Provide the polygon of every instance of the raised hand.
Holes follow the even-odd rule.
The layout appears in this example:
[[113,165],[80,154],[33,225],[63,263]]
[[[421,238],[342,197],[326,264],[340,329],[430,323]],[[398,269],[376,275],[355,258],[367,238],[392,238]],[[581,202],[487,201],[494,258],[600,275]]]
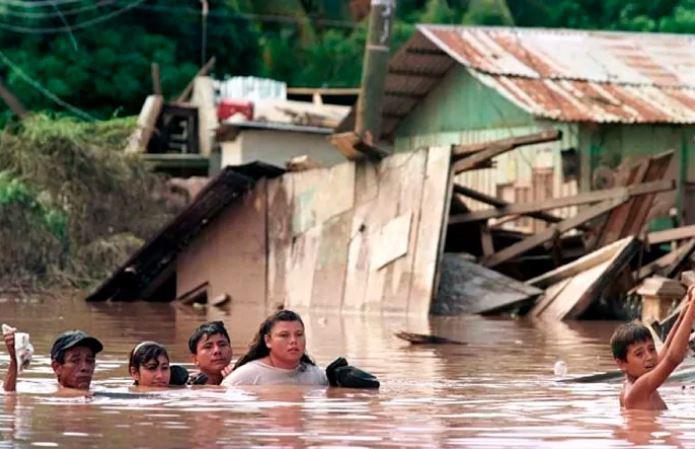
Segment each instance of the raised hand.
[[221,373],[223,378],[225,378],[233,371],[234,367],[235,366],[231,363],[222,369]]

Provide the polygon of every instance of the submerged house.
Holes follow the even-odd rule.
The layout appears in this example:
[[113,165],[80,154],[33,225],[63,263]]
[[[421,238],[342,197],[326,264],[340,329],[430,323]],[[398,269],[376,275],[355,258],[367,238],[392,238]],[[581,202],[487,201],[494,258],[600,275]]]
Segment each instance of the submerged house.
[[[616,166],[630,157],[658,154],[673,149],[675,154],[670,171],[680,186],[679,205],[685,208],[685,222],[695,223],[695,43],[693,35],[682,35],[566,30],[419,25],[415,33],[390,60],[382,121],[382,139],[393,143],[396,151],[407,151],[432,145],[458,145],[528,134],[550,127],[563,131],[562,141],[532,146],[497,157],[495,167],[461,175],[459,181],[467,186],[510,202],[525,202],[565,196],[613,185]],[[468,204],[473,210],[481,206],[473,202]],[[560,215],[574,214],[574,209]]]

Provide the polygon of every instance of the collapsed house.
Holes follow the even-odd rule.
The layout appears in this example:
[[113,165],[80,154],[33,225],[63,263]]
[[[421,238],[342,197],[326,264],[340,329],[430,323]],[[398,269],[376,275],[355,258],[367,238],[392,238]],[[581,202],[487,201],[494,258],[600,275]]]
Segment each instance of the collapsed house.
[[[695,59],[691,36],[669,34],[432,25],[418,25],[414,34],[391,58],[386,77],[381,139],[392,143],[396,151],[406,151],[429,146],[466,145],[537,133],[551,127],[562,132],[562,139],[530,146],[497,157],[489,168],[461,175],[461,185],[510,203],[519,203],[573,195],[617,185],[615,176],[618,164],[630,158],[655,155],[667,149],[675,150],[668,175],[677,181],[680,211],[686,224],[695,224],[695,81],[692,63]],[[520,220],[506,226],[533,232],[545,226],[537,220]],[[338,130],[346,131],[352,128],[353,112]],[[473,209],[489,207],[467,198],[465,203]],[[563,218],[575,214],[577,208],[556,211]]]
[[[690,55],[693,51],[681,37],[624,33],[419,26],[416,33],[389,62],[381,138],[394,144],[395,155],[351,132],[332,135],[331,142],[350,162],[291,173],[262,163],[225,167],[180,216],[140,250],[91,295],[89,300],[134,299],[219,303],[229,299],[261,305],[381,313],[529,313],[536,318],[573,319],[588,316],[597,305],[618,307],[652,275],[674,278],[693,264],[695,225],[648,233],[650,223],[659,218],[661,228],[690,222],[694,205],[688,194],[693,177],[693,81],[671,67],[679,66],[664,48]],[[244,128],[243,121],[228,125],[234,134]],[[635,47],[652,59],[635,60]],[[353,113],[337,129],[350,129]]]

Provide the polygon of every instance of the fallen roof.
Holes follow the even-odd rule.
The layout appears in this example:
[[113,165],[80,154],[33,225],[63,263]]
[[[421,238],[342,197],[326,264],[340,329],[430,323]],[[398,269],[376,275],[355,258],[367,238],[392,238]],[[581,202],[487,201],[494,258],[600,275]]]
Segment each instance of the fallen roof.
[[283,169],[259,162],[254,162],[242,166],[226,167],[201,190],[188,207],[163,228],[158,234],[145,244],[88,297],[86,301],[122,300],[145,299],[148,293],[152,293],[152,285],[162,285],[171,267],[179,252],[215,218],[226,206],[252,188],[256,181],[261,178],[271,178],[279,176],[284,173]]
[[386,80],[382,135],[391,139],[399,122],[437,85],[452,66],[460,64],[474,77],[529,113],[539,117],[562,121],[583,121],[605,123],[695,123],[695,38],[691,35],[588,31],[557,29],[528,29],[501,27],[474,27],[431,25],[418,25],[415,33],[391,59]]

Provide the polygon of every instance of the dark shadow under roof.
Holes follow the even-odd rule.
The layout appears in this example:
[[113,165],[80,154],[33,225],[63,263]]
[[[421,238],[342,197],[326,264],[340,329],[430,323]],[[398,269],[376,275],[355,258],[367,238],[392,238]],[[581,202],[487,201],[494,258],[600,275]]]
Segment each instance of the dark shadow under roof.
[[284,174],[284,169],[260,162],[254,162],[242,166],[226,167],[214,178],[210,181],[194,199],[191,204],[134,254],[100,286],[86,298],[87,301],[124,300],[146,299],[169,279],[173,276],[173,263],[180,252],[228,205],[251,189],[260,178],[273,178]]

